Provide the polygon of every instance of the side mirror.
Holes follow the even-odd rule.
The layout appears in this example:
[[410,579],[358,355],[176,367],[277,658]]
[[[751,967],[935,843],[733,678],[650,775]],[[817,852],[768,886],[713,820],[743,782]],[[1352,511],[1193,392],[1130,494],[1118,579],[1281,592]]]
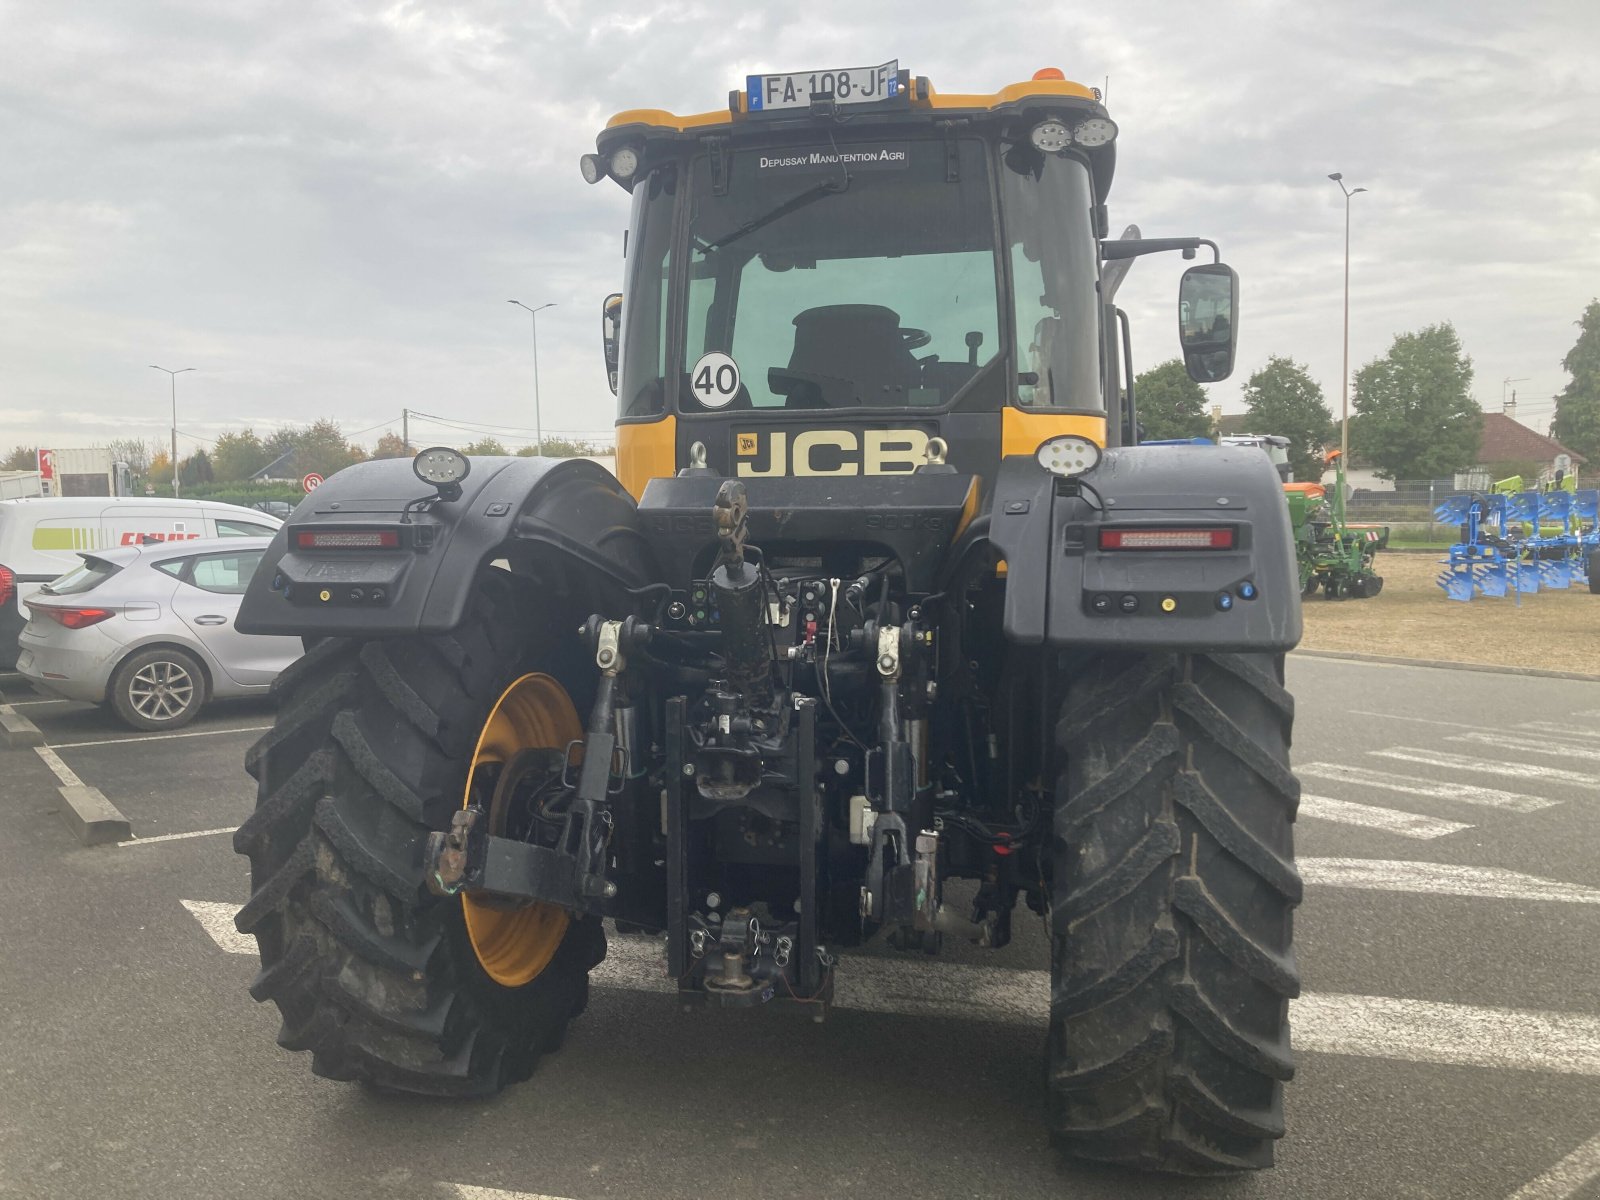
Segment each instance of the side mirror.
[[1187,372],[1195,382],[1210,383],[1226,379],[1232,372],[1237,342],[1238,308],[1238,275],[1224,263],[1196,265],[1185,271],[1180,284],[1179,334]]
[[621,316],[622,294],[614,293],[605,298],[602,308],[602,331],[603,351],[610,389],[615,396],[618,391],[618,346]]

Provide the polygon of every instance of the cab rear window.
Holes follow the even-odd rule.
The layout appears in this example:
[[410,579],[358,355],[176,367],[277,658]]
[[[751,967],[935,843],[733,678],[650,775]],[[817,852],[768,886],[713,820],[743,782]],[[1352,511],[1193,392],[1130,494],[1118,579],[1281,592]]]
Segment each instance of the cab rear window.
[[42,591],[51,595],[64,596],[82,594],[90,591],[121,570],[121,566],[102,559],[90,556],[84,558],[82,564],[43,587]]

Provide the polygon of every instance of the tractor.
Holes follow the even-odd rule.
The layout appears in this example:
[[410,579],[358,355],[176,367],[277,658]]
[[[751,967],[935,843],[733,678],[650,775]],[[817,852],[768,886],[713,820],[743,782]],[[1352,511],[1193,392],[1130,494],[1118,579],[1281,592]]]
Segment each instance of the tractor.
[[1107,204],[1119,133],[1098,92],[1051,69],[991,94],[946,94],[893,62],[870,68],[750,76],[715,112],[623,111],[579,163],[587,183],[622,188],[631,205],[621,293],[603,300],[601,349],[618,410],[616,476],[589,460],[464,456],[446,446],[341,470],[302,502],[271,545],[242,603],[241,631],[300,636],[309,650],[278,682],[276,724],[247,755],[260,799],[234,840],[250,864],[252,893],[236,922],[260,947],[252,995],[282,1013],[281,1046],[308,1053],[315,1074],[430,1097],[482,1096],[527,1077],[583,1009],[608,938],[647,939],[687,1007],[785,1009],[822,1018],[864,941],[927,957],[957,940],[1004,948],[1019,904],[1045,921],[1051,956],[1044,1123],[1065,1152],[1159,1171],[1217,1173],[1270,1166],[1292,1064],[1287,1009],[1299,986],[1290,926],[1302,892],[1291,841],[1297,799],[1283,658],[1302,632],[1294,547],[1277,471],[1256,448],[1138,445],[1129,324],[1113,295],[1137,256],[1210,251],[1179,282],[1179,339],[1190,376],[1215,383],[1233,370],[1239,280],[1205,238],[1109,237]]

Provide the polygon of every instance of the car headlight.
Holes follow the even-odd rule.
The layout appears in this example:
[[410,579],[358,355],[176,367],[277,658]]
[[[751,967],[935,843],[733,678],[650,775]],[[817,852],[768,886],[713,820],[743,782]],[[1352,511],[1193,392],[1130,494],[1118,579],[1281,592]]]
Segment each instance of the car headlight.
[[1093,469],[1101,460],[1101,450],[1093,441],[1081,436],[1068,434],[1051,438],[1040,445],[1036,452],[1036,460],[1047,471],[1060,477],[1073,477]]

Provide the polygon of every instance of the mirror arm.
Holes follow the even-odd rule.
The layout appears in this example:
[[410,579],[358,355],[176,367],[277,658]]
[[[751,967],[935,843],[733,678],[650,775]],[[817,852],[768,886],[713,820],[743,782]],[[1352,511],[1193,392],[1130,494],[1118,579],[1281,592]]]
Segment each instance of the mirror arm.
[[1104,262],[1137,257],[1149,254],[1178,250],[1183,252],[1186,259],[1191,258],[1201,246],[1209,247],[1213,251],[1214,262],[1220,262],[1220,250],[1216,243],[1208,239],[1196,237],[1183,238],[1123,239],[1101,242],[1101,255]]

